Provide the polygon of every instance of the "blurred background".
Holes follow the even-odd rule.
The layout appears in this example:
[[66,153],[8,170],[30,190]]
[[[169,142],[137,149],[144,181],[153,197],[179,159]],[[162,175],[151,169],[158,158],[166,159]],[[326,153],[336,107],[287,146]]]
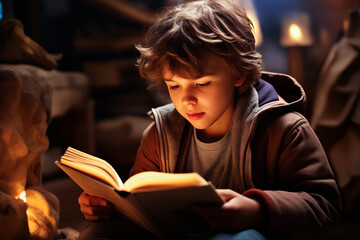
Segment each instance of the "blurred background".
[[[44,157],[44,181],[50,188],[61,196],[63,182],[55,182],[64,177],[52,164],[63,152],[66,146],[70,145],[98,156],[112,162],[121,175],[125,179],[135,156],[142,132],[150,121],[146,115],[147,111],[168,101],[166,97],[159,96],[156,92],[146,90],[146,81],[139,76],[135,64],[138,54],[133,46],[141,41],[148,27],[164,7],[178,4],[181,0],[4,0],[0,0],[0,19],[17,18],[23,23],[25,34],[38,43],[49,53],[62,53],[63,57],[58,62],[57,71],[62,73],[73,72],[79,73],[85,81],[83,87],[86,94],[86,103],[79,108],[73,109],[53,118],[48,130],[50,145],[49,151]],[[237,0],[248,11],[249,17],[254,21],[257,51],[262,54],[264,63],[263,70],[290,74],[295,77],[305,90],[308,100],[306,117],[312,121],[314,105],[320,87],[321,70],[332,49],[344,36],[349,27],[349,19],[351,12],[360,7],[360,0]],[[79,191],[74,185],[71,200],[62,198],[65,209],[63,213],[63,226],[81,226],[77,221],[82,216],[75,211],[77,219],[65,211],[70,209],[69,205],[77,205],[76,201]],[[351,217],[351,222],[358,225],[344,225],[345,232],[358,230],[359,215]],[[351,197],[353,202],[359,202],[360,186],[358,183],[349,191],[357,194]],[[359,69],[359,48],[355,48],[356,56],[354,71]],[[360,79],[353,80],[358,93]],[[70,97],[66,97],[66,102],[77,101]],[[348,211],[359,211],[359,207],[355,207]],[[360,162],[360,156],[355,154],[356,161]],[[346,239],[355,239],[350,236],[342,235]],[[359,128],[356,128],[358,138],[360,134]],[[360,25],[355,25],[355,29],[360,29]],[[360,19],[356,14],[355,19]]]
[[[134,48],[134,43],[141,41],[143,34],[154,19],[156,15],[163,7],[176,4],[182,0],[63,0],[59,1],[43,0],[2,0],[2,18],[14,17],[20,20],[24,24],[25,33],[51,53],[62,53],[63,57],[59,62],[59,70],[80,70],[89,75],[91,89],[97,98],[97,90],[109,87],[113,89],[120,87],[142,84],[142,80],[134,79],[136,72],[132,67],[137,54]],[[238,0],[251,14],[251,18],[256,22],[257,44],[258,51],[263,55],[264,63],[264,70],[293,74],[302,83],[308,94],[309,102],[308,114],[311,115],[311,109],[314,87],[321,67],[331,47],[342,35],[346,26],[346,21],[351,11],[359,7],[359,0],[319,0],[315,1],[307,0]],[[122,79],[99,79],[95,75],[106,67],[109,69],[115,65],[122,70]],[[298,25],[305,35],[298,41],[290,41],[286,35],[287,28],[293,23]],[[114,114],[115,109],[108,109],[102,108],[97,111],[97,117],[103,117],[107,114]]]

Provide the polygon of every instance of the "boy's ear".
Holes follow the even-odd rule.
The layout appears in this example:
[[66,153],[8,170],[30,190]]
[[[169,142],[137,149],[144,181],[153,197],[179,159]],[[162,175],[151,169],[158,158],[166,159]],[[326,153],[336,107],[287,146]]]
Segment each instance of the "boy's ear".
[[247,73],[243,73],[245,74],[240,74],[242,75],[235,78],[234,86],[237,87],[242,86],[245,81],[247,77]]

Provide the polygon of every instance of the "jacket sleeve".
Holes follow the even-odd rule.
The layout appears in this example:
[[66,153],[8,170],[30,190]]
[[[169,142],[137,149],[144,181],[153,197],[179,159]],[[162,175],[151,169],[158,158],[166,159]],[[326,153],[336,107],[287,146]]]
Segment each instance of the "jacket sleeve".
[[147,171],[160,171],[160,165],[159,144],[158,135],[156,130],[155,121],[146,128],[143,134],[140,145],[138,149],[135,161],[133,166],[130,172],[130,176],[140,172]]
[[325,153],[318,139],[311,128],[307,120],[299,114],[293,113],[287,113],[274,121],[265,131],[261,137],[261,140],[254,146],[262,149],[266,149],[265,153],[253,157],[253,175],[258,174],[255,172],[256,165],[263,164],[266,166],[264,172],[265,176],[262,186],[254,186],[260,189],[251,189],[245,192],[244,195],[253,198],[260,199],[267,206],[268,220],[266,228],[272,232],[279,233],[287,238],[294,239],[318,239],[329,231],[334,224],[341,211],[341,201],[339,191]]

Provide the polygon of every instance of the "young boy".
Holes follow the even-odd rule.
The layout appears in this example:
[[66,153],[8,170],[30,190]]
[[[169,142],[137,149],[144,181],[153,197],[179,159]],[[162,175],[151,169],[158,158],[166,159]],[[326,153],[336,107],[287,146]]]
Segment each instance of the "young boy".
[[[248,234],[245,239],[262,239],[269,236],[283,237],[287,239],[317,239],[326,234],[333,225],[340,212],[340,197],[334,177],[324,152],[317,138],[310,127],[308,121],[300,114],[304,111],[305,95],[299,84],[290,76],[268,73],[260,73],[261,57],[255,50],[254,37],[251,31],[252,26],[244,11],[238,6],[226,1],[212,1],[203,0],[181,4],[162,16],[149,30],[146,41],[137,47],[141,54],[138,63],[140,73],[155,84],[166,88],[172,100],[171,104],[152,110],[151,116],[155,120],[144,133],[131,174],[143,171],[182,172],[197,172],[216,186],[218,192],[226,201],[222,206],[214,207],[199,206],[195,208],[212,228],[220,233],[212,237],[218,239],[225,236],[229,239]],[[93,221],[110,218],[113,212],[110,204],[104,200],[83,193],[79,199],[82,211],[88,220]],[[109,229],[114,229],[116,220],[95,222],[82,233],[80,237],[100,235],[101,229],[108,234]]]

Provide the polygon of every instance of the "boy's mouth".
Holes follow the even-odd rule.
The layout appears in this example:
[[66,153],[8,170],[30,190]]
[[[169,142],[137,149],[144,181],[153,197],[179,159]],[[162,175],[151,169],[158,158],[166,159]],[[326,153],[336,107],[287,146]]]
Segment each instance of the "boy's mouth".
[[187,113],[188,118],[191,120],[197,120],[201,118],[202,118],[202,116],[206,113],[202,112],[200,113]]

